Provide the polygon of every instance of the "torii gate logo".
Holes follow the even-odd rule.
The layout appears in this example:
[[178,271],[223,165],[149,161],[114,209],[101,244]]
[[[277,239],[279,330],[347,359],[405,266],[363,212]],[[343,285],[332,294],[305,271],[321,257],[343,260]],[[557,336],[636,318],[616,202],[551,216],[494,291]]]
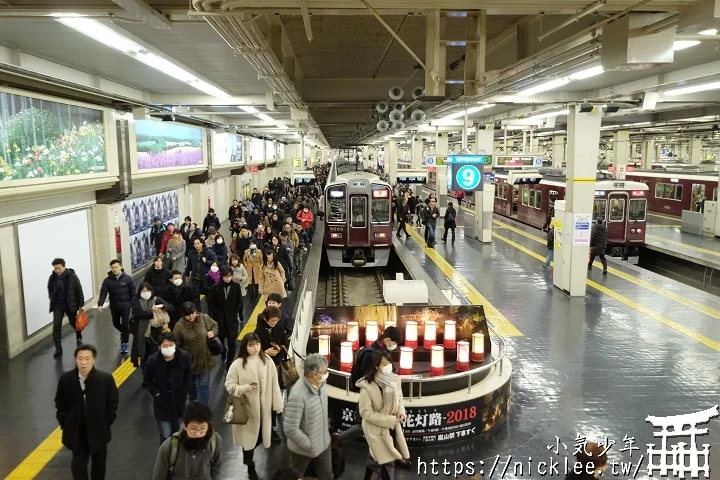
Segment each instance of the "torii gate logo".
[[[696,437],[708,434],[708,428],[697,429],[698,425],[707,424],[713,418],[720,416],[718,405],[706,410],[689,414],[664,417],[649,416],[645,419],[655,427],[660,427],[661,431],[653,433],[653,437],[661,437],[661,449],[655,449],[655,444],[648,444],[648,475],[652,477],[655,471],[662,477],[666,477],[670,474],[677,478],[686,478],[686,474],[690,473],[690,478],[699,478],[700,473],[704,473],[704,478],[710,478],[709,454],[710,444],[703,444],[701,450],[697,448]],[[689,449],[686,442],[679,442],[668,449],[668,438],[678,438],[681,437],[690,437]],[[657,464],[653,463],[654,459],[659,460]],[[673,427],[670,432],[667,427]]]

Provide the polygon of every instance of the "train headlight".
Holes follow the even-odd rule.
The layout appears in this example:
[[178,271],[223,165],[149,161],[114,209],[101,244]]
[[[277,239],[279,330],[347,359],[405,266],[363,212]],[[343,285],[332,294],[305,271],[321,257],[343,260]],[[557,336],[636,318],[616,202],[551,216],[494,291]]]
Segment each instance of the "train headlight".
[[375,233],[375,238],[386,238],[387,236],[387,234],[383,232],[379,232],[381,233]]
[[635,230],[634,228],[630,230],[630,233],[634,234],[635,232],[636,234],[636,228]]
[[331,235],[330,235],[332,239],[341,239],[342,237],[342,233],[337,232],[335,233],[331,233]]
[[638,228],[637,231],[637,233],[642,233],[642,229],[640,228]]

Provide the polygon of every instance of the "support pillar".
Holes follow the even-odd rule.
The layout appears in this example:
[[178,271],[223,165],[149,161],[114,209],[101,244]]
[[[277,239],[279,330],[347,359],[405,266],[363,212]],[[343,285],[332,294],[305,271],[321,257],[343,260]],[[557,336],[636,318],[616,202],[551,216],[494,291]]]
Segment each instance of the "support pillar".
[[562,234],[561,248],[556,252],[553,284],[566,291],[572,296],[585,296],[592,214],[598,156],[598,148],[587,148],[588,145],[598,145],[600,140],[600,128],[602,117],[602,109],[586,113],[580,113],[577,106],[571,106],[568,121],[567,131],[568,135],[566,182],[567,186],[563,209],[556,207],[556,220],[562,223]]
[[630,156],[629,141],[629,131],[618,131],[614,134],[613,147],[613,164],[615,168],[615,172],[614,177],[617,179],[625,179],[625,174],[627,170],[628,161]]
[[[448,198],[447,175],[447,165],[437,165],[436,170],[436,177],[435,188],[437,200],[438,200],[437,205],[439,209],[444,209],[447,205]],[[435,151],[437,155],[445,156],[448,155],[448,134],[445,132],[437,132],[436,137]]]
[[389,181],[391,185],[395,185],[397,181],[398,159],[398,149],[397,142],[391,140],[386,143],[384,147],[385,159],[385,164],[389,177]]
[[555,168],[561,168],[566,159],[566,137],[561,135],[554,135],[553,138],[553,142],[552,146],[553,150],[553,164]]
[[[423,142],[422,135],[417,133],[412,136],[411,145],[411,169],[423,169]],[[422,185],[414,185],[413,187],[414,193],[422,195]]]
[[527,131],[523,130],[522,135],[522,152],[520,152],[524,154],[528,153],[527,148]]
[[487,10],[480,10],[476,16],[473,14],[468,14],[466,21],[466,40],[464,74],[464,92],[466,96],[471,96],[482,95],[485,87],[481,87],[481,79],[485,72],[487,29]]
[[[475,192],[474,196],[475,228],[474,232],[477,239],[483,243],[491,243],[492,237],[492,233],[494,202],[494,185],[490,184],[483,184],[483,190]],[[483,153],[492,154],[494,135],[494,129],[476,130],[476,144],[478,153]]]
[[648,170],[652,169],[652,164],[655,160],[655,151],[656,153],[655,142],[652,140],[647,140],[643,146],[642,158],[643,168]]
[[466,109],[464,116],[464,120],[461,132],[461,152],[468,152],[468,127],[469,129],[467,111]]
[[539,154],[539,138],[536,134],[535,136],[533,129],[529,132],[530,140],[529,142],[530,146],[530,150],[528,153],[535,155]]
[[364,168],[369,168],[370,161],[369,160],[370,151],[370,146],[364,146],[362,152],[363,160],[363,164]]
[[698,165],[702,160],[702,138],[695,137],[691,138],[689,148],[689,161],[690,165]]
[[439,8],[434,10],[428,10],[426,16],[426,50],[425,61],[426,65],[430,71],[425,70],[425,88],[426,96],[445,96],[446,60],[446,44],[440,40],[445,39],[446,22],[446,18],[441,16]]

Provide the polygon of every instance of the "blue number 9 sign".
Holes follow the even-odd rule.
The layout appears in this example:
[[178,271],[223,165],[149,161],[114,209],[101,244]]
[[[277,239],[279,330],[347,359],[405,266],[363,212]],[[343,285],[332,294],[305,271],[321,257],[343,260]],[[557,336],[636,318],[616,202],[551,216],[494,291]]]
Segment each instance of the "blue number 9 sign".
[[471,191],[482,190],[482,174],[476,165],[463,165],[455,172],[455,181],[459,190]]

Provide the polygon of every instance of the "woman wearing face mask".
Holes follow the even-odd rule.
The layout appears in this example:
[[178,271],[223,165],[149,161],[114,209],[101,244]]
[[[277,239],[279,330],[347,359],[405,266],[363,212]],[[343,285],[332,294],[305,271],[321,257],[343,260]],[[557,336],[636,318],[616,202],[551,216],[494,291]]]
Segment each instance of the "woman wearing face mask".
[[170,318],[168,313],[174,310],[173,306],[160,297],[155,295],[153,287],[148,283],[143,283],[138,290],[137,296],[132,299],[131,305],[135,327],[133,335],[133,342],[131,352],[131,360],[135,366],[141,358],[143,366],[148,357],[158,351],[158,336],[165,331],[169,331]]
[[265,229],[263,239],[263,249],[266,250],[269,246],[271,243],[272,236],[274,235],[274,231],[272,227],[268,225]]
[[243,258],[243,263],[248,274],[248,292],[252,302],[258,301],[259,287],[263,280],[263,256],[261,252],[257,247],[257,242],[251,238],[249,247]]
[[170,270],[184,271],[186,266],[186,252],[187,244],[179,230],[175,230],[172,237],[167,246],[167,251],[170,261]]
[[405,419],[405,411],[400,379],[393,371],[393,366],[389,354],[383,351],[375,351],[372,355],[368,371],[356,384],[360,391],[360,396],[358,406],[360,415],[362,419],[362,429],[367,441],[370,452],[367,463],[365,478],[368,479],[374,474],[382,480],[392,480],[394,476],[394,462],[398,460],[408,463],[410,456],[402,429],[402,423]]
[[271,248],[275,253],[277,259],[280,264],[283,268],[285,273],[286,273],[286,277],[290,276],[292,269],[292,261],[286,248],[282,245],[282,241],[278,235],[272,235],[269,248]]
[[214,261],[210,267],[206,276],[204,290],[204,294],[207,295],[208,291],[216,284],[220,281],[221,274],[220,273],[220,268],[217,261]]
[[217,256],[218,266],[222,266],[227,264],[228,252],[228,247],[222,235],[217,234],[215,238],[215,242],[212,247],[211,247]]
[[190,389],[191,370],[189,353],[177,348],[174,334],[170,332],[160,334],[158,339],[160,351],[149,357],[143,372],[143,387],[149,392],[153,399],[153,409],[158,428],[161,443],[175,432],[180,431],[181,420]]
[[275,366],[262,350],[259,337],[254,333],[248,333],[241,342],[239,356],[231,365],[226,378],[225,387],[229,395],[238,397],[245,396],[249,403],[250,414],[248,423],[244,425],[232,425],[234,444],[243,447],[243,462],[247,467],[249,480],[255,480],[259,478],[255,469],[254,458],[254,449],[261,444],[268,449],[271,445],[272,415],[273,411],[278,415],[282,413],[283,403]]
[[180,318],[180,307],[186,302],[194,302],[194,295],[192,286],[184,281],[183,273],[176,270],[171,272],[172,276],[166,299],[165,300],[174,307],[174,311],[170,311],[170,329],[172,330]]
[[241,291],[243,298],[247,295],[248,277],[247,271],[238,255],[232,254],[230,257],[229,265],[231,269],[234,281],[240,285]]
[[164,267],[162,256],[156,256],[153,261],[153,264],[146,273],[143,281],[151,285],[154,293],[161,297],[165,297],[169,286],[169,281],[171,278],[171,271]]
[[279,217],[277,212],[276,212],[272,214],[272,215],[270,223],[270,226],[272,226],[274,232],[278,232],[282,231],[284,221]]
[[260,295],[268,295],[274,292],[282,296],[280,297],[286,298],[287,294],[284,286],[286,279],[284,270],[276,256],[275,250],[271,249],[268,249],[265,254],[265,261],[262,270],[262,282],[260,283],[259,290]]

